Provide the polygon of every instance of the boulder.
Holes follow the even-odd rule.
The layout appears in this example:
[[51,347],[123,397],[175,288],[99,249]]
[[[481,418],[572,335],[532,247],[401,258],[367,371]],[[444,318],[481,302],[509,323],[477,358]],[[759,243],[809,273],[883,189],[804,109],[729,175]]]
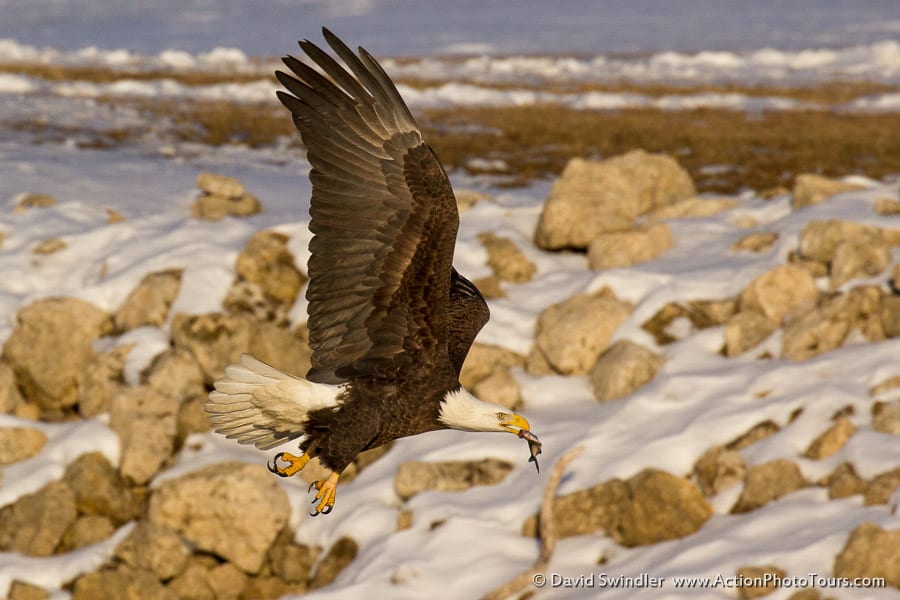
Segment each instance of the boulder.
[[78,412],[83,417],[93,417],[109,411],[113,398],[126,388],[124,376],[125,362],[134,345],[128,344],[113,349],[107,352],[94,355],[84,370],[78,374]]
[[103,541],[109,538],[115,533],[116,529],[111,519],[101,515],[85,515],[77,518],[73,524],[66,532],[59,547],[60,552],[67,552]]
[[513,464],[497,459],[488,458],[476,461],[426,462],[410,461],[400,465],[394,480],[394,492],[404,501],[422,492],[429,491],[461,491],[476,486],[498,484],[513,470]]
[[93,341],[110,331],[111,327],[109,314],[84,301],[72,298],[50,298],[36,301],[18,311],[17,325],[3,347],[2,357],[14,370],[20,387],[28,399],[39,404],[46,409],[58,409],[74,405],[78,399],[77,381],[83,371],[95,356],[92,346]]
[[602,233],[591,242],[588,249],[588,262],[591,270],[599,270],[630,266],[652,260],[673,246],[674,240],[669,226],[665,223],[657,223],[645,224],[626,231]]
[[724,352],[726,356],[731,357],[739,356],[748,350],[755,347],[771,335],[778,328],[775,323],[760,312],[753,310],[736,313],[725,323],[724,334],[725,341]]
[[755,253],[760,253],[769,251],[779,239],[779,234],[776,232],[758,232],[744,236],[732,244],[731,251],[736,252],[745,251]]
[[493,373],[499,370],[507,370],[512,367],[523,367],[525,363],[525,357],[511,350],[498,346],[476,342],[471,347],[463,365],[459,378],[460,383],[465,387],[470,389]]
[[96,452],[81,455],[67,466],[63,480],[75,494],[75,502],[79,513],[86,515],[98,515],[108,517],[117,527],[135,518],[141,510],[139,502],[123,479],[102,453]]
[[741,450],[750,446],[778,432],[780,428],[778,424],[771,420],[766,420],[758,423],[742,434],[727,443],[725,447],[729,450]]
[[194,357],[188,350],[182,347],[170,349],[156,356],[148,367],[142,374],[143,383],[161,395],[177,399],[183,401],[189,398],[206,394],[204,374]]
[[781,324],[785,316],[794,311],[812,308],[819,294],[814,279],[806,270],[791,264],[779,266],[757,277],[749,283],[739,296],[739,310],[744,311],[755,311],[761,313],[777,325]]
[[891,259],[891,251],[881,235],[866,232],[838,244],[833,255],[830,268],[831,282],[831,288],[836,289],[852,279],[860,277],[873,277],[880,274],[889,266]]
[[308,580],[313,567],[321,553],[319,548],[297,544],[293,542],[293,530],[287,527],[278,537],[269,550],[268,555],[268,563],[272,573],[284,581],[294,584],[304,583]]
[[325,586],[334,581],[340,572],[355,559],[359,549],[356,541],[348,537],[342,537],[331,547],[319,563],[315,573],[309,582],[309,590],[317,589]]
[[50,597],[48,592],[43,588],[24,582],[14,580],[11,584],[9,589],[8,600],[46,600]]
[[24,399],[19,391],[14,372],[12,368],[7,363],[0,361],[0,413],[10,413],[18,406],[23,403]]
[[877,199],[873,208],[877,214],[885,216],[891,216],[900,214],[900,200],[884,197],[882,197]]
[[850,535],[844,547],[835,560],[833,571],[835,576],[853,579],[859,577],[877,578],[882,577],[890,587],[900,588],[900,530],[885,530],[872,523],[861,523]]
[[192,215],[196,218],[208,220],[220,220],[226,216],[235,216],[240,217],[254,215],[261,211],[261,206],[257,198],[247,192],[242,183],[235,178],[202,172],[197,177],[197,186],[202,191],[202,195],[198,197],[192,208]]
[[728,210],[737,206],[737,201],[733,198],[710,198],[692,197],[670,204],[664,205],[650,211],[647,215],[648,219],[660,221],[662,220],[707,217]]
[[743,481],[746,473],[746,464],[742,454],[736,450],[729,449],[723,446],[714,446],[705,452],[696,462],[693,467],[692,478],[699,488],[702,494],[707,497],[713,496]]
[[303,284],[307,281],[307,277],[296,267],[294,257],[288,248],[289,236],[269,229],[256,233],[248,240],[237,259],[235,267],[239,282],[246,282],[258,287],[264,297],[272,306],[286,311],[292,307]]
[[852,464],[848,463],[842,463],[835,468],[833,472],[829,475],[825,483],[828,487],[829,499],[840,499],[863,493],[867,484],[857,473]]
[[632,306],[615,298],[611,293],[605,291],[594,295],[578,294],[566,301],[548,307],[538,316],[535,344],[532,351],[541,354],[553,370],[563,374],[586,374],[594,364],[601,353],[607,348],[616,329],[630,316]]
[[31,208],[45,208],[53,206],[57,204],[56,199],[52,196],[47,194],[33,193],[25,193],[18,199],[14,212],[19,213]]
[[[750,585],[742,585],[737,588],[738,596],[741,600],[763,597],[768,595],[774,592],[781,587],[777,582],[784,579],[787,574],[784,570],[772,565],[766,565],[762,566],[747,566],[738,568],[736,574],[743,581],[754,582]],[[755,582],[759,582],[758,586]]]
[[844,416],[837,419],[832,425],[816,438],[811,443],[805,452],[803,456],[816,460],[820,460],[828,457],[839,451],[847,442],[852,435],[856,432],[856,428],[848,417]]
[[864,496],[863,500],[865,505],[877,505],[886,504],[890,499],[894,492],[900,485],[900,467],[877,475],[868,482],[864,491]]
[[490,232],[479,233],[478,238],[487,252],[488,256],[487,264],[500,280],[518,284],[527,282],[533,277],[536,271],[536,265],[529,260],[513,241]]
[[884,234],[877,228],[850,221],[832,219],[825,221],[811,221],[805,224],[801,232],[798,249],[798,253],[803,258],[830,264],[838,247],[845,242],[859,238],[870,239],[877,237],[884,239]]
[[883,296],[881,300],[880,316],[883,329],[886,336],[891,338],[900,337],[900,296],[895,295]]
[[176,417],[179,406],[178,398],[162,395],[146,386],[135,388],[128,388],[113,399],[110,414],[110,426],[119,436],[121,451],[119,472],[126,478],[138,484],[144,484],[154,476],[173,451],[176,431]]
[[151,326],[162,327],[167,321],[170,307],[176,298],[180,289],[182,274],[182,270],[178,269],[148,273],[130,293],[113,317],[117,331],[126,331],[145,326]]
[[233,563],[246,573],[258,573],[265,560],[267,551],[287,522],[291,512],[286,494],[263,466],[237,463],[219,463],[178,478],[165,481],[155,489],[150,499],[148,515],[150,521],[182,535],[199,550],[213,553]]
[[168,580],[177,576],[185,569],[191,551],[179,535],[159,525],[145,521],[141,521],[133,528],[129,534],[115,549],[115,556],[126,565],[134,568],[152,572],[161,580]]
[[171,590],[165,587],[151,572],[121,565],[115,569],[107,568],[81,576],[75,581],[71,600],[121,600],[125,599],[156,600],[178,600],[178,596]]
[[39,430],[26,427],[0,427],[0,465],[6,465],[25,460],[39,453],[46,443],[47,439],[46,434]]
[[484,401],[493,403],[511,409],[515,408],[520,405],[522,400],[519,384],[508,369],[498,369],[477,383],[472,390],[476,397]]
[[628,340],[619,340],[602,353],[590,371],[589,376],[595,398],[599,401],[607,401],[627,396],[652,380],[665,362],[665,358],[643,346]]
[[786,459],[778,459],[762,464],[753,466],[748,470],[744,488],[737,502],[732,508],[731,513],[742,513],[751,511],[761,507],[772,501],[806,486],[806,482],[796,464]]
[[896,435],[900,435],[900,401],[896,401],[889,403],[876,403],[872,423],[872,429],[878,432]]
[[40,242],[32,248],[32,253],[38,255],[46,256],[64,250],[68,245],[66,241],[60,238],[50,238]]
[[792,208],[797,209],[821,203],[838,194],[861,189],[861,186],[846,183],[815,174],[801,174],[796,177],[792,193]]
[[30,556],[51,556],[63,540],[63,536],[76,519],[77,514],[74,494],[68,486],[60,482],[51,482],[36,492],[22,497],[12,504],[0,509],[0,550],[17,552]]

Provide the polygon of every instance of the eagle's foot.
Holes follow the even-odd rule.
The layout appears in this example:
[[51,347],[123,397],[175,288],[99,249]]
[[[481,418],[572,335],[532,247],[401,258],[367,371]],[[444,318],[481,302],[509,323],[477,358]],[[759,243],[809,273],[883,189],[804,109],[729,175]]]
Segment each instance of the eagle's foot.
[[[299,457],[293,455],[285,452],[280,452],[273,457],[273,461],[267,464],[268,469],[273,473],[282,477],[289,477],[294,475],[305,467],[310,460],[310,456],[309,452],[305,453]],[[289,463],[284,467],[278,465],[279,461]]]
[[315,481],[310,485],[309,490],[315,487],[318,491],[312,502],[314,504],[318,501],[320,502],[316,507],[315,512],[310,513],[311,517],[320,514],[328,514],[332,511],[336,496],[336,489],[339,478],[339,473],[332,473],[325,482]]

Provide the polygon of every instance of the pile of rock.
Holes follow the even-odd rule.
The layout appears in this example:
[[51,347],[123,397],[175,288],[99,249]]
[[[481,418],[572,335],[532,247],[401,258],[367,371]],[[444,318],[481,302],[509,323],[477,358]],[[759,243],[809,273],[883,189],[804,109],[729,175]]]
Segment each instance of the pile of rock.
[[227,216],[243,217],[258,214],[261,210],[261,205],[258,199],[247,191],[242,183],[234,178],[202,171],[197,177],[196,183],[202,194],[197,198],[192,208],[192,215],[196,218],[207,220],[218,221]]

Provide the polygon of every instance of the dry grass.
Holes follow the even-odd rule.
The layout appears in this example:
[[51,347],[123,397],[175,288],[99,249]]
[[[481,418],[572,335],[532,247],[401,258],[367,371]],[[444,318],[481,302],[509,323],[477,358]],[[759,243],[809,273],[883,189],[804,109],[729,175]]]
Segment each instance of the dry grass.
[[101,84],[127,79],[146,81],[150,80],[169,79],[174,80],[184,85],[209,85],[223,83],[243,83],[265,79],[258,74],[193,70],[180,71],[170,70],[132,70],[112,69],[102,66],[92,66],[60,65],[32,63],[0,63],[0,73],[18,74],[53,81],[84,81]]

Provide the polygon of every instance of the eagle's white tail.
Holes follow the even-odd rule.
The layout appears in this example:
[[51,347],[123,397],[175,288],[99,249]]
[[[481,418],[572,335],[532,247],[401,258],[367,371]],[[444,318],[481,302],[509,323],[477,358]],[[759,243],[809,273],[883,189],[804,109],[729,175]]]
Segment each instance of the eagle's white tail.
[[303,428],[309,412],[319,409],[337,406],[340,387],[316,383],[285,373],[247,354],[242,354],[238,364],[229,365],[225,370],[225,376],[214,383],[215,390],[210,393],[205,408],[211,423],[216,431],[243,444],[253,444],[264,451],[303,435]]

